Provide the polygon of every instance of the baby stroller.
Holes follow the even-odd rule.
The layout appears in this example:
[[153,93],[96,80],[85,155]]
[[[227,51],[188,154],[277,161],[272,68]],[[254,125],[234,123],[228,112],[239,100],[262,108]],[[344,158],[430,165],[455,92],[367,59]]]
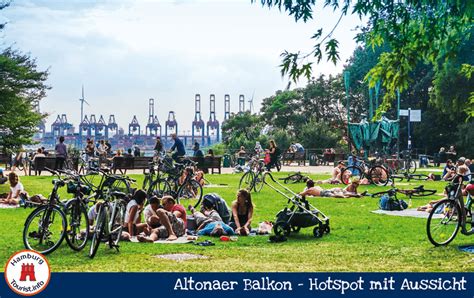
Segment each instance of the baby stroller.
[[[329,222],[329,218],[306,200],[283,185],[276,181],[270,173],[266,173],[264,177],[264,183],[283,196],[288,199],[287,207],[277,213],[275,223],[273,227],[274,234],[278,236],[282,235],[289,236],[291,232],[298,233],[301,228],[313,227],[313,233],[314,237],[319,238],[330,232]],[[268,183],[267,178],[270,178],[277,186],[273,185]],[[281,189],[277,189],[278,185]]]

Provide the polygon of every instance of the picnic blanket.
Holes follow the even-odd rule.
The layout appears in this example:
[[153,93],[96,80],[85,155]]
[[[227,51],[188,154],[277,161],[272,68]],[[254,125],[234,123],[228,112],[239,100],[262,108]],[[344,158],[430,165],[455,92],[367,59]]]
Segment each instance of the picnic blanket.
[[[154,242],[156,244],[184,244],[189,243],[194,241],[196,240],[189,240],[188,241],[187,236],[180,236],[182,237],[178,237],[178,239],[174,241],[168,241],[165,239],[161,239]],[[131,237],[130,242],[139,243],[138,239],[135,237]]]
[[474,245],[465,245],[463,246],[459,246],[458,249],[464,252],[470,253],[474,254]]
[[17,208],[20,206],[18,205],[13,205],[0,203],[0,209],[6,209],[13,208]]
[[[373,213],[379,214],[383,214],[395,216],[411,217],[422,218],[428,218],[429,214],[428,212],[422,211],[418,211],[415,209],[406,209],[402,211],[396,211],[378,210],[370,211]],[[436,214],[432,217],[435,218],[442,218],[443,214]]]

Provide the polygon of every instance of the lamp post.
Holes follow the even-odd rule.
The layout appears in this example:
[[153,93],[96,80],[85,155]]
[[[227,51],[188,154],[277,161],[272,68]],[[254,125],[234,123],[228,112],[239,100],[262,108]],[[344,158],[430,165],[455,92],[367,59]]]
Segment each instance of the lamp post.
[[347,119],[347,132],[348,150],[349,150],[348,155],[351,151],[350,138],[349,126],[350,120],[350,101],[349,97],[350,79],[350,72],[348,71],[344,71],[344,78],[346,97]]

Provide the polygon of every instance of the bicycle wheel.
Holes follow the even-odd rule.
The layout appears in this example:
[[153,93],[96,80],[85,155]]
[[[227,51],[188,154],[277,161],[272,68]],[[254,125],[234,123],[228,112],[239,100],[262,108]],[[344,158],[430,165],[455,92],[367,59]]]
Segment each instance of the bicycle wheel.
[[423,174],[408,174],[408,176],[407,181],[411,180],[424,181],[428,180],[428,176]]
[[254,174],[252,171],[247,171],[241,178],[239,184],[239,189],[246,189],[250,192],[253,188]]
[[202,187],[200,183],[193,179],[189,180],[179,188],[178,193],[176,199],[179,204],[181,200],[185,199],[189,199],[196,200],[195,207],[197,207],[201,201],[203,194],[203,192]]
[[91,245],[89,253],[89,257],[93,259],[96,254],[99,246],[104,233],[104,230],[106,226],[106,211],[107,213],[106,207],[102,204],[99,208],[94,233],[92,238]]
[[157,180],[156,180],[152,183],[150,187],[147,191],[148,195],[155,195],[161,198],[165,195],[170,195],[171,193],[171,187],[167,181],[167,180],[161,178]]
[[460,226],[462,214],[459,204],[455,200],[445,199],[435,204],[429,215],[427,222],[427,235],[430,242],[436,246],[447,245],[455,238]]
[[361,180],[363,175],[363,174],[362,170],[358,167],[354,166],[350,166],[346,168],[341,172],[341,180],[343,183],[344,184],[350,184],[352,175],[353,176],[360,176]]
[[66,240],[70,248],[76,251],[82,250],[86,245],[88,239],[89,233],[89,227],[87,211],[85,207],[81,203],[80,198],[75,198],[67,203],[64,209],[66,216],[68,224],[66,234]]
[[433,195],[436,193],[436,190],[431,190],[423,189],[421,190],[417,190],[417,191],[412,193],[411,196],[414,197],[421,197]]
[[142,189],[144,190],[148,190],[150,188],[151,184],[151,179],[149,175],[145,175],[144,180],[142,185]]
[[388,172],[384,167],[380,166],[375,166],[370,169],[369,176],[370,181],[374,184],[380,186],[386,186],[389,180],[389,176]]
[[262,189],[264,185],[264,179],[263,174],[264,173],[260,172],[256,174],[254,180],[254,189],[256,192],[260,192]]
[[49,254],[58,248],[64,239],[67,225],[67,220],[63,211],[57,206],[45,205],[47,206],[42,206],[34,210],[27,218],[23,231],[23,240],[25,248],[36,251],[42,254]]
[[117,247],[120,240],[123,228],[125,216],[126,209],[125,205],[121,202],[117,202],[112,215],[112,219],[111,223],[112,225],[110,231],[109,240],[109,244],[110,248]]

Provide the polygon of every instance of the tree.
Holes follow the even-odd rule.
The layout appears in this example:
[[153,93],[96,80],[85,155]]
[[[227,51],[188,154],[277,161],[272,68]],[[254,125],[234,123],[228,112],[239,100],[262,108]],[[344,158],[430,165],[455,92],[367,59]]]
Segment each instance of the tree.
[[[421,60],[435,64],[440,61],[449,60],[455,55],[461,43],[469,37],[473,23],[474,1],[442,0],[408,0],[404,1],[390,0],[375,0],[371,1],[361,0],[351,1],[325,0],[324,5],[332,8],[336,11],[340,12],[340,16],[334,27],[327,31],[320,27],[311,38],[315,40],[313,50],[308,53],[291,53],[286,51],[281,54],[282,58],[281,71],[282,75],[288,75],[295,82],[303,75],[310,79],[312,72],[311,66],[315,62],[319,63],[323,57],[323,47],[328,59],[335,63],[339,60],[338,43],[337,39],[333,37],[333,33],[342,18],[349,13],[354,14],[362,18],[368,18],[368,23],[356,37],[359,42],[363,42],[373,48],[387,43],[391,50],[380,55],[378,62],[367,74],[365,78],[374,87],[377,81],[381,81],[386,91],[380,110],[386,110],[394,98],[397,91],[405,91],[409,86],[410,81],[409,74]],[[315,0],[302,1],[298,0],[260,0],[262,5],[286,11],[298,21],[307,22],[313,18],[313,10],[320,4]]]
[[248,149],[255,147],[255,142],[260,141],[263,145],[268,138],[260,133],[265,125],[259,116],[252,114],[248,111],[245,112],[231,115],[229,119],[223,123],[222,128],[223,143],[230,149],[237,149],[243,146]]
[[45,95],[46,90],[50,88],[45,83],[48,75],[48,71],[38,71],[36,61],[28,56],[10,48],[2,50],[0,57],[0,129],[9,129],[12,133],[0,138],[0,144],[3,148],[3,151],[10,150],[14,150],[22,145],[32,143],[32,137],[44,115],[37,113],[34,107]]

